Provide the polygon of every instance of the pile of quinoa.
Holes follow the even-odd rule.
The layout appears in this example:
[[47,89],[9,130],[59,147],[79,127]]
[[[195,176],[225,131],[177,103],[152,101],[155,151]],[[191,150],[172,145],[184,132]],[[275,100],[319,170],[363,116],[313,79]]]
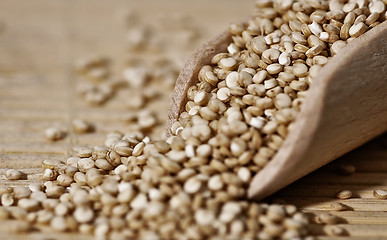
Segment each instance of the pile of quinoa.
[[[154,141],[144,133],[155,124],[145,112],[139,121],[140,129],[124,133],[116,132],[109,134],[103,146],[78,148],[76,153],[65,161],[44,160],[43,184],[35,183],[27,187],[1,188],[0,219],[14,218],[21,221],[15,227],[17,231],[28,231],[32,225],[50,225],[55,231],[70,231],[92,234],[98,239],[290,239],[313,238],[309,228],[311,220],[294,206],[253,202],[247,199],[247,189],[251,180],[274,156],[292,128],[306,98],[308,90],[322,67],[347,44],[386,19],[386,2],[361,0],[352,1],[292,0],[271,1],[261,0],[256,2],[255,14],[245,24],[233,24],[228,28],[233,37],[226,52],[215,55],[209,64],[202,67],[198,75],[198,83],[189,88],[185,110],[170,128],[172,136],[165,140]],[[23,175],[16,170],[8,170],[7,178],[17,180]],[[80,131],[89,131],[91,125],[77,120],[76,125]],[[324,216],[319,219],[324,224],[337,224],[335,217]],[[334,235],[345,234],[342,228],[336,227],[327,232]],[[104,100],[92,95],[85,90],[85,98],[97,102]],[[50,129],[47,134],[55,138],[63,135]],[[114,92],[104,92],[106,99]],[[131,107],[142,105],[131,102]]]

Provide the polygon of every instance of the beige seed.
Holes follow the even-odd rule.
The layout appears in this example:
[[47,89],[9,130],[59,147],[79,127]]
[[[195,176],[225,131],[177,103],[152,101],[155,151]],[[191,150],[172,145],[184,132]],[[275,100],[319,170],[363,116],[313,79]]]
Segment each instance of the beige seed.
[[59,203],[59,204],[55,206],[55,215],[60,216],[64,216],[69,212],[69,208],[66,204],[62,203]]
[[103,178],[99,172],[98,169],[94,168],[90,168],[92,169],[87,170],[86,175],[86,181],[89,186],[93,187],[97,186],[102,182]]
[[225,80],[226,80],[226,84],[228,88],[235,88],[240,86],[239,81],[239,76],[238,72],[233,71],[231,72],[227,75],[227,76]]
[[90,222],[93,218],[94,217],[94,213],[92,209],[86,206],[78,206],[75,210],[73,215],[75,219],[78,223],[86,223]]
[[144,149],[146,144],[143,142],[141,142],[137,144],[134,148],[132,154],[132,156],[139,157],[137,156],[141,155]]
[[84,172],[85,172],[90,169],[94,167],[95,165],[94,160],[91,158],[83,158],[78,161],[77,166],[79,170],[79,171]]
[[45,199],[47,199],[47,195],[42,191],[35,191],[37,192],[32,192],[30,198],[32,199],[39,200],[37,201],[41,202]]
[[20,171],[15,169],[8,169],[7,171],[6,169],[5,175],[7,179],[12,180],[19,180],[23,175],[24,174]]
[[65,175],[70,177],[74,177],[73,176],[78,170],[78,168],[76,167],[64,165],[61,165],[58,170],[59,174]]
[[348,24],[352,25],[354,23],[356,16],[356,14],[352,12],[349,12],[346,16],[344,20],[344,24]]
[[378,17],[379,19],[380,14],[378,12],[374,12],[370,14],[366,19],[365,23],[368,25],[370,25],[376,21],[377,21]]
[[187,193],[192,194],[196,194],[194,193],[198,192],[202,185],[201,181],[195,177],[190,177],[184,184],[184,191]]
[[103,224],[99,224],[95,226],[94,231],[94,235],[96,239],[106,239],[106,236],[109,230],[109,225],[106,223],[101,223]]
[[218,64],[219,66],[220,67],[226,70],[230,70],[228,71],[234,70],[237,65],[237,63],[235,59],[233,58],[224,58],[220,60]]
[[62,162],[58,160],[52,159],[47,159],[43,160],[42,164],[43,168],[45,168],[55,170],[62,164]]
[[75,182],[82,186],[85,185],[86,185],[87,179],[86,181],[86,176],[85,174],[81,172],[76,172],[78,173],[75,173],[73,178]]
[[218,191],[222,189],[224,185],[222,179],[220,175],[215,175],[211,177],[210,178],[208,181],[208,187],[209,189],[214,191]]
[[65,218],[61,216],[55,216],[55,217],[51,219],[50,225],[54,230],[59,231],[63,231],[67,230],[67,224]]
[[268,48],[266,44],[266,42],[263,36],[259,36],[252,39],[251,44],[252,49],[255,53],[260,54],[261,54]]
[[274,222],[280,222],[284,219],[286,215],[286,211],[285,210],[282,206],[274,204],[268,207],[267,212],[266,214],[268,219]]
[[99,159],[95,160],[95,163],[94,163],[96,167],[104,170],[111,170],[115,168],[105,159]]
[[[208,103],[209,98],[209,94],[205,91],[198,91],[195,96],[194,98],[194,102],[199,105],[203,105],[207,103]],[[230,72],[229,76],[231,74]]]
[[346,46],[346,42],[344,41],[336,41],[336,42],[332,44],[331,49],[332,54],[335,55],[343,48]]
[[128,145],[130,144],[126,141],[119,141],[115,144],[114,149],[114,151],[121,156],[126,157],[131,155],[133,151],[133,148]]
[[387,199],[387,192],[386,190],[378,189],[379,190],[374,190],[373,193],[374,196],[379,199]]
[[313,47],[308,50],[305,54],[307,57],[311,58],[319,54],[320,54],[323,49],[324,48],[320,45],[317,45]]
[[66,164],[70,166],[77,167],[78,161],[81,159],[78,157],[71,157],[66,160]]
[[142,193],[140,193],[131,201],[130,206],[134,209],[140,209],[138,210],[145,209],[148,205],[148,201],[146,195]]
[[248,183],[251,179],[252,175],[251,176],[251,172],[248,168],[244,167],[242,167],[238,169],[237,174],[240,179],[244,182]]
[[217,91],[216,95],[217,93],[217,98],[221,101],[227,101],[229,100],[231,96],[230,89],[226,87],[222,88],[221,88]]
[[195,212],[195,220],[199,225],[206,226],[212,224],[215,219],[215,216],[213,212],[204,209],[200,209]]
[[265,124],[266,124],[267,120],[265,118],[261,117],[257,117],[255,118],[251,118],[250,123],[249,121],[249,125],[250,125],[258,129],[262,129]]
[[234,138],[236,139],[233,139],[230,145],[230,149],[232,154],[237,157],[238,157],[245,151],[247,146],[245,141],[239,138]]
[[143,108],[146,103],[146,98],[141,94],[133,94],[130,98],[126,103],[126,107],[131,110],[137,110]]
[[369,7],[370,12],[373,13],[377,13],[381,14],[381,13],[385,12],[386,8],[385,3],[382,2],[382,1],[376,0],[378,1],[374,1],[370,2]]
[[46,187],[46,193],[47,197],[52,198],[58,198],[65,192],[65,188],[61,186],[55,185],[55,184],[49,187]]
[[12,188],[7,186],[0,186],[0,195],[3,194],[8,193],[12,193]]
[[89,203],[89,199],[90,197],[86,191],[84,190],[78,189],[80,190],[75,190],[72,195],[73,199],[73,203],[78,206],[85,205]]
[[345,4],[344,3],[343,10],[345,13],[351,12],[356,8],[357,4],[356,2],[349,2]]
[[232,221],[241,211],[242,210],[240,205],[238,203],[234,202],[228,202],[223,205],[219,219],[221,222],[228,223]]
[[265,70],[261,70],[259,71],[254,75],[253,79],[252,79],[254,83],[259,84],[261,83],[266,79],[267,75],[267,71]]
[[72,121],[72,125],[75,132],[81,134],[93,132],[95,129],[94,125],[91,123],[87,121],[80,119],[75,119]]
[[73,182],[73,178],[67,175],[61,174],[57,177],[57,181],[58,185],[66,187],[71,186],[69,185]]
[[290,65],[291,61],[290,56],[290,54],[286,52],[282,52],[284,53],[281,53],[278,59],[279,64],[284,65],[282,66],[286,66]]
[[330,209],[331,209],[335,211],[342,211],[348,210],[352,209],[348,206],[342,203],[338,202],[334,202],[330,204]]
[[329,236],[342,236],[346,235],[346,231],[342,227],[333,225],[334,226],[325,226],[324,228],[324,232]]
[[36,222],[39,223],[45,224],[49,223],[51,219],[52,219],[54,215],[51,211],[47,210],[41,210],[37,212],[37,217]]
[[361,35],[367,30],[367,25],[366,27],[365,23],[361,22],[357,24],[352,26],[349,30],[349,34],[350,36],[355,38],[360,36]]
[[35,212],[31,212],[29,213],[28,213],[25,219],[27,222],[31,223],[35,223],[37,218],[37,214]]
[[319,36],[322,31],[323,31],[321,25],[314,21],[312,23],[308,25],[308,26],[310,30],[314,35]]
[[166,155],[169,159],[173,160],[174,162],[181,163],[185,162],[186,159],[186,155],[185,151],[171,150],[173,151],[169,151]]
[[268,65],[266,69],[269,74],[277,74],[282,71],[282,66],[281,64],[275,63],[276,64],[272,64]]
[[45,130],[45,136],[48,140],[55,141],[63,139],[66,135],[66,132],[57,127],[50,127]]
[[1,195],[1,204],[4,206],[9,206],[13,205],[15,201],[12,195],[12,194],[9,193],[5,193]]
[[352,197],[352,192],[348,190],[342,190],[344,191],[339,191],[341,192],[337,193],[336,197],[340,199],[348,199]]
[[300,77],[305,77],[307,75],[308,69],[308,68],[305,64],[301,63],[295,63],[293,66],[292,72],[295,76]]
[[[328,60],[328,58],[323,56],[317,56],[313,57],[313,65],[323,65],[327,64]],[[313,68],[311,67],[309,71],[310,76],[313,77],[315,76],[312,74],[313,72]]]
[[217,86],[215,85],[217,84],[219,80],[217,76],[211,71],[206,71],[204,74],[204,80],[206,81],[213,86]]
[[291,89],[298,91],[304,91],[308,89],[308,85],[304,82],[300,81],[292,81],[289,86],[290,86]]
[[207,144],[203,144],[199,146],[198,146],[196,151],[198,156],[202,157],[206,157],[210,156],[210,155],[212,151],[211,146]]
[[[122,164],[118,166],[114,169],[114,172],[116,175],[120,175],[125,173],[128,172],[128,167],[126,165]],[[97,176],[97,175],[100,176],[99,171],[95,171],[94,169],[91,169],[87,172],[91,171],[93,176],[94,175]]]
[[262,54],[262,59],[265,63],[270,64],[274,63],[278,61],[280,55],[280,51],[275,49],[266,49]]
[[[292,32],[292,35],[291,36],[293,41],[297,43],[298,44],[304,45],[307,44],[307,40],[304,35],[300,32]],[[312,29],[311,31],[313,32]]]
[[79,228],[80,233],[87,234],[91,234],[93,232],[94,226],[90,224],[81,224],[80,223]]
[[272,89],[273,88],[277,86],[278,84],[277,80],[273,78],[271,79],[265,80],[264,82],[264,86],[266,90]]
[[29,188],[22,186],[15,186],[13,190],[13,194],[14,198],[18,199],[27,198],[31,195],[31,192]]
[[39,192],[43,190],[44,188],[42,184],[38,183],[32,183],[28,185],[28,189],[29,188],[31,192]]
[[319,215],[318,215],[316,219],[316,222],[319,223],[331,225],[334,225],[340,222],[340,218],[334,215],[327,213],[323,213]]
[[81,147],[77,149],[77,157],[82,158],[88,158],[92,156],[93,150],[89,148],[83,147]]
[[34,199],[30,199],[24,198],[18,201],[18,206],[28,211],[35,211],[39,209],[40,205],[38,201]]
[[148,130],[155,126],[157,124],[157,120],[155,116],[152,114],[148,114],[144,115],[140,115],[139,118],[138,122],[141,129],[144,130]]
[[274,104],[278,109],[281,109],[290,107],[292,104],[292,100],[289,96],[289,95],[282,93],[280,93],[275,97]]

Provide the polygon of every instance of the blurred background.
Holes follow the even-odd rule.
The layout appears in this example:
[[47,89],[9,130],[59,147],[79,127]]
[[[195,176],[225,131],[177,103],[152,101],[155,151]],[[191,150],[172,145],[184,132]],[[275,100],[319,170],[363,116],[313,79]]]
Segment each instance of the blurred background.
[[[253,0],[245,1],[241,4],[230,0],[197,1],[171,0],[164,1],[150,0],[141,1],[133,0],[92,0],[53,1],[49,0],[26,1],[2,0],[0,4],[0,67],[1,107],[2,123],[9,126],[9,122],[3,122],[6,117],[17,124],[14,120],[26,117],[30,120],[23,130],[24,137],[38,140],[37,136],[28,136],[33,132],[40,133],[38,128],[56,121],[58,125],[67,123],[72,118],[92,118],[98,130],[91,140],[89,135],[85,141],[75,136],[72,140],[77,143],[100,143],[107,131],[115,130],[130,130],[132,124],[124,124],[121,120],[131,121],[130,113],[136,113],[145,108],[157,115],[156,128],[152,127],[151,135],[159,139],[163,134],[169,98],[179,71],[192,51],[198,47],[200,43],[224,31],[231,22],[240,21],[252,13]],[[104,65],[97,66],[86,73],[81,68],[94,61],[104,61]],[[139,96],[145,90],[157,100],[140,103],[147,97]],[[15,145],[11,140],[13,136],[19,137],[21,133],[11,132],[7,144]],[[102,97],[91,92],[99,92],[103,92]],[[37,123],[31,123],[35,118]],[[34,129],[27,128],[35,125]]]

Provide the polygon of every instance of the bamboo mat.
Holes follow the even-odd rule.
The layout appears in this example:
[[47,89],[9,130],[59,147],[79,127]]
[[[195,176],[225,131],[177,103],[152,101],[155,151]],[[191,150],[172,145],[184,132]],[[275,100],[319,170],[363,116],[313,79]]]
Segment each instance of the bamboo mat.
[[[73,62],[75,58],[96,54],[105,55],[122,62],[133,57],[125,51],[125,32],[117,19],[122,11],[129,9],[137,11],[145,21],[153,22],[152,17],[158,14],[172,15],[177,13],[189,16],[201,27],[201,39],[206,39],[225,28],[230,22],[243,19],[250,13],[253,0],[245,1],[243,5],[236,1],[227,0],[199,1],[184,1],[174,0],[162,1],[152,0],[136,1],[80,0],[64,1],[40,0],[28,1],[1,0],[0,5],[0,183],[6,185],[26,185],[39,179],[42,159],[64,160],[75,145],[102,145],[107,132],[115,130],[125,131],[129,125],[122,120],[128,111],[122,102],[128,97],[128,92],[123,92],[102,107],[90,107],[76,94],[75,87],[76,77],[73,70]],[[345,220],[341,225],[347,232],[347,237],[325,237],[323,226],[314,226],[313,231],[322,239],[387,239],[387,200],[379,200],[373,197],[372,191],[376,189],[387,189],[387,144],[380,138],[352,152],[302,179],[276,194],[271,199],[284,201],[295,205],[307,212],[318,213],[329,212],[329,205],[337,200],[334,195],[341,190],[352,190],[354,197],[340,201],[354,209],[350,211],[331,212]],[[47,141],[43,136],[44,129],[53,125],[70,126],[73,118],[82,118],[92,121],[96,126],[97,132],[84,135],[78,135],[71,132],[64,140],[53,143]],[[27,234],[10,234],[6,231],[12,221],[0,222],[0,239],[92,239],[92,237],[78,234],[62,233],[55,233],[46,228]],[[160,112],[160,123],[153,136],[160,136],[165,122],[168,105],[168,95],[150,107]],[[4,178],[5,168],[20,168],[27,174],[27,179],[19,181],[9,181]],[[337,168],[344,163],[350,163],[357,167],[356,173],[349,176],[338,175]],[[183,61],[196,46],[194,45],[179,50],[179,56]],[[152,58],[158,53],[148,52],[145,57]]]

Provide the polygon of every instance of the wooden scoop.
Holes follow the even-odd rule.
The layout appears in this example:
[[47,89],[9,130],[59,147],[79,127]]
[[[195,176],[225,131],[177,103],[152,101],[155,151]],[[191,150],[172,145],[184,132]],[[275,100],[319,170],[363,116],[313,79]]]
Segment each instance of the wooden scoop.
[[[255,175],[248,190],[248,197],[257,200],[264,198],[344,154],[354,149],[375,137],[387,131],[387,22],[384,22],[364,34],[350,43],[329,61],[320,71],[319,76],[314,79],[308,93],[301,111],[296,119],[294,129],[289,133],[282,146],[269,163],[259,172]],[[196,51],[183,68],[178,78],[170,105],[169,116],[167,127],[167,136],[172,123],[177,120],[187,101],[186,94],[189,87],[197,82],[198,72],[203,65],[210,63],[212,57],[217,53],[224,52],[231,41],[231,34],[225,32],[204,44]]]

